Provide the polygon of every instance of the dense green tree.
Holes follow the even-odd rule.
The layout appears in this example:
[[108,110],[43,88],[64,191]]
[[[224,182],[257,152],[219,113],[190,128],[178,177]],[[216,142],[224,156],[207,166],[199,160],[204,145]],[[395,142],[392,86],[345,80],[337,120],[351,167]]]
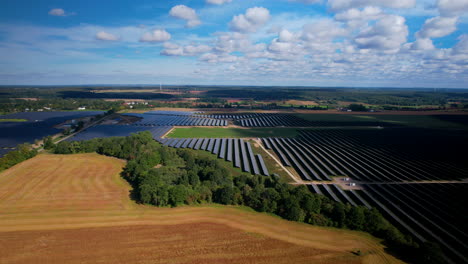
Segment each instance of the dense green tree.
[[55,143],[54,143],[52,138],[51,136],[47,136],[46,138],[45,136],[43,143],[44,149],[49,150],[53,149],[55,147]]
[[59,143],[55,146],[54,153],[59,154],[71,154],[73,153],[70,147],[71,145],[72,144],[68,141],[63,141]]
[[358,206],[354,206],[356,207],[352,207],[347,215],[346,220],[346,226],[351,229],[358,230],[363,230],[366,218],[365,220],[365,208]]
[[214,201],[223,204],[231,204],[233,203],[234,193],[234,188],[231,186],[222,186],[221,188],[217,189],[215,193],[215,197]]
[[17,146],[17,150],[11,151],[6,154],[1,158],[0,159],[0,171],[7,169],[21,162],[31,158],[37,155],[37,151],[29,144],[21,144]]
[[348,110],[349,109],[353,111],[356,111],[363,112],[367,111],[367,109],[364,105],[360,104],[351,104],[348,106]]
[[178,205],[183,204],[186,200],[189,194],[189,192],[188,188],[184,185],[176,185],[169,189],[169,201],[170,205],[174,207]]
[[303,222],[305,217],[305,213],[304,212],[301,208],[298,200],[291,196],[285,199],[285,206],[283,216],[287,219],[292,221],[296,221]]
[[339,203],[337,203],[333,208],[331,216],[332,220],[335,221],[337,226],[340,227],[344,227],[345,222],[346,218],[345,207],[343,204]]

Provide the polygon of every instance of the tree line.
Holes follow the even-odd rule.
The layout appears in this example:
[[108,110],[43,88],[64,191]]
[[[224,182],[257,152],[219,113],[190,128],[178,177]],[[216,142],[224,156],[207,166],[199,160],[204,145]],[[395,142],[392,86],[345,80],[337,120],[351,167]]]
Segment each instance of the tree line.
[[0,113],[11,113],[29,111],[38,111],[40,108],[44,111],[48,111],[48,109],[55,110],[77,110],[78,107],[85,107],[89,110],[95,110],[114,109],[119,110],[123,109],[122,105],[123,101],[117,102],[113,102],[96,99],[70,99],[54,98],[52,99],[24,100],[20,99],[0,99]]
[[37,153],[36,149],[32,148],[30,144],[21,144],[17,146],[16,150],[11,151],[5,154],[4,156],[0,158],[0,171],[2,171],[11,167],[19,163],[29,159],[37,155]]

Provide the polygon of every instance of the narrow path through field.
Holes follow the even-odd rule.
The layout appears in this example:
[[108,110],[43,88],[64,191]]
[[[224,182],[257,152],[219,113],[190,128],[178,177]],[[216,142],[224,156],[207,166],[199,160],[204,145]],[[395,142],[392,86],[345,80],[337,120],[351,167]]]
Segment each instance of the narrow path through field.
[[278,159],[267,150],[266,150],[261,142],[258,138],[255,138],[251,140],[253,140],[262,148],[264,152],[268,154],[272,159],[276,161],[279,166],[294,180],[296,184],[303,184],[303,180],[299,178],[295,175],[290,172]]

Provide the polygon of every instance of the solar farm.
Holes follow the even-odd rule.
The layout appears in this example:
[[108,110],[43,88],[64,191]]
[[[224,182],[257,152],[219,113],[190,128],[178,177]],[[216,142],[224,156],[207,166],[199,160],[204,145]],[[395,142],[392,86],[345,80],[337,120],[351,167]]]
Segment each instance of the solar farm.
[[63,130],[54,127],[54,126],[66,121],[89,116],[93,116],[104,113],[101,111],[66,111],[68,112],[55,111],[51,112],[25,112],[6,115],[1,116],[0,119],[24,119],[24,122],[0,122],[0,157],[12,150],[19,144],[26,143],[33,143],[36,139],[40,139],[46,136],[57,134]]
[[[421,242],[434,241],[440,244],[446,254],[457,261],[467,261],[467,248],[465,242],[468,237],[468,229],[465,206],[467,201],[465,194],[468,190],[467,174],[468,168],[464,158],[453,153],[447,156],[446,154],[454,144],[466,144],[466,134],[455,132],[451,139],[437,137],[437,131],[417,129],[379,122],[364,122],[351,124],[362,128],[354,129],[333,127],[320,129],[304,130],[305,127],[335,126],[337,123],[317,122],[310,121],[286,114],[221,114],[209,115],[193,114],[201,117],[225,121],[241,127],[297,127],[299,135],[293,138],[285,137],[261,137],[257,139],[270,154],[274,155],[287,170],[298,176],[297,184],[306,184],[311,192],[324,195],[333,200],[356,206],[375,207],[385,215],[388,220]],[[253,155],[250,142],[244,139],[222,138],[204,138],[164,138],[159,141],[167,146],[175,148],[187,148],[208,151],[222,159],[232,162],[234,166],[245,172],[266,175],[268,171],[261,155]],[[368,125],[378,125],[373,128]],[[382,124],[389,126],[382,128]],[[427,142],[432,142],[428,147]]]
[[[468,237],[468,228],[466,216],[466,193],[468,189],[468,182],[459,180],[466,179],[468,169],[464,163],[452,161],[442,161],[436,162],[423,159],[424,154],[411,151],[403,153],[402,147],[387,143],[379,145],[377,136],[371,137],[367,140],[352,136],[362,133],[350,130],[318,130],[316,131],[302,131],[298,138],[261,138],[265,148],[274,151],[283,165],[292,169],[301,177],[302,183],[307,184],[312,192],[325,195],[334,200],[356,206],[376,207],[393,223],[411,234],[420,241],[437,241],[449,254],[460,260],[466,260],[467,247],[465,242]],[[324,181],[330,181],[332,176],[344,176],[342,185],[355,186],[347,190],[332,182],[324,183]],[[432,142],[434,147],[438,142]]]
[[[279,113],[215,113],[168,111],[151,111],[141,114],[125,113],[140,119],[132,124],[118,125],[97,124],[66,140],[77,141],[108,137],[125,136],[142,131],[151,131],[153,139],[170,148],[206,151],[246,173],[256,175],[270,175],[273,166],[282,168],[284,173],[279,177],[286,177],[294,184],[305,184],[311,192],[326,196],[333,200],[354,206],[375,207],[392,223],[412,236],[419,242],[436,241],[453,262],[468,262],[468,248],[465,242],[468,238],[466,195],[468,191],[468,164],[462,152],[468,147],[468,137],[463,130],[452,130],[449,137],[443,137],[438,129],[423,129],[379,121],[349,122],[341,126],[337,123],[320,120],[314,121],[312,114],[307,120],[295,115]],[[218,129],[243,129],[247,136],[249,129],[291,129],[291,136],[282,136],[228,137],[171,137],[171,132],[180,129],[197,129],[202,132],[211,127]],[[49,115],[44,121],[38,122],[42,115],[15,115],[14,119],[28,116],[28,122],[16,124],[4,123],[1,134],[12,133],[8,127],[20,125],[24,128],[37,129],[41,135],[51,134],[50,123],[84,115],[84,113],[71,114],[64,116]],[[265,164],[265,155],[275,158],[277,165]]]
[[220,158],[233,163],[235,168],[241,168],[243,172],[248,172],[257,175],[262,175],[269,176],[268,170],[261,155],[253,153],[250,142],[247,142],[242,139],[218,138],[192,138],[182,139],[178,138],[176,139],[161,139],[160,141],[163,145],[176,148],[188,148],[196,150],[204,150],[212,153]]
[[67,139],[67,141],[77,141],[88,140],[96,138],[119,137],[127,136],[133,133],[136,133],[144,131],[150,131],[154,139],[158,140],[172,128],[171,126],[167,126],[153,127],[152,128],[136,126],[122,125],[96,125],[85,130],[79,133],[73,137]]

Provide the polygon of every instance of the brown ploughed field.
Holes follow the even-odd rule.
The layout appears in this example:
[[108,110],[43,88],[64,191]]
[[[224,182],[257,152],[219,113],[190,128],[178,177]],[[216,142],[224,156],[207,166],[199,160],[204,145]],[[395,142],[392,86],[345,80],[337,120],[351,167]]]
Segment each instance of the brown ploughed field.
[[[0,263],[198,263],[401,263],[397,259],[385,253],[383,247],[378,240],[364,233],[318,227],[287,221],[271,216],[236,207],[220,206],[208,206],[169,208],[159,208],[137,204],[129,199],[130,186],[119,175],[125,161],[93,154],[60,155],[41,154],[0,174]],[[358,250],[362,252],[362,257],[351,253]]]

